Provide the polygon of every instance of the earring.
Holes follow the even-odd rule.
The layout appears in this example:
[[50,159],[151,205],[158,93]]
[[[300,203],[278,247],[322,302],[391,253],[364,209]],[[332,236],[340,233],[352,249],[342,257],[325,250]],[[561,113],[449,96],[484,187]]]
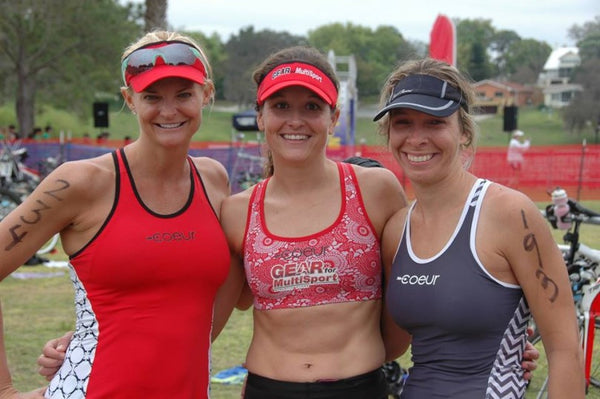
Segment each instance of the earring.
[[137,115],[136,111],[134,111],[136,110],[132,108],[131,111],[133,115]]

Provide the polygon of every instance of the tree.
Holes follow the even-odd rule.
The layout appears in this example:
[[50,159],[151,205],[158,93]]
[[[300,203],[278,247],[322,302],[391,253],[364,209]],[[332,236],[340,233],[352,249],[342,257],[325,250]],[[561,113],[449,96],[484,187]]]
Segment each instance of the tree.
[[285,32],[278,32],[267,30],[255,32],[253,26],[240,29],[238,35],[233,35],[224,46],[227,57],[225,62],[224,95],[227,100],[235,101],[240,108],[255,103],[256,88],[252,79],[252,74],[255,68],[272,52],[294,45],[306,44],[306,40],[300,36],[295,36]]
[[389,26],[379,26],[375,31],[368,27],[351,24],[336,23],[322,26],[309,32],[308,40],[311,45],[326,53],[330,50],[334,51],[336,55],[354,55],[357,66],[357,87],[362,96],[377,95],[387,76],[400,61],[417,56],[418,51],[413,45],[405,40],[395,27]]
[[488,51],[495,36],[495,30],[491,24],[491,20],[483,19],[467,19],[463,20],[457,19],[455,23],[457,35],[457,65],[458,69],[471,76],[473,79],[478,80],[491,77],[492,73],[492,67]]
[[225,47],[220,37],[217,33],[214,33],[209,37],[199,32],[184,32],[196,41],[201,46],[205,53],[212,68],[213,80],[216,92],[215,95],[217,99],[225,99],[224,92],[225,69],[227,57],[225,51]]
[[479,81],[490,77],[490,64],[488,61],[488,56],[486,50],[481,42],[474,42],[471,46],[470,57],[468,65],[467,70],[472,79],[476,81]]
[[145,31],[149,32],[156,29],[165,30],[167,29],[167,0],[145,0],[146,9],[144,17],[145,27]]
[[577,44],[582,62],[574,71],[572,82],[582,85],[583,90],[575,95],[570,104],[564,109],[563,120],[569,130],[577,132],[590,125],[597,130],[600,122],[600,17],[596,16],[594,21],[588,22],[581,26],[574,25],[569,32],[571,37],[577,40]]
[[119,85],[119,72],[115,66],[120,57],[121,50],[139,31],[129,19],[128,8],[120,5],[117,0],[99,0],[92,2],[82,2],[78,0],[60,0],[46,1],[24,0],[20,1],[0,0],[0,53],[9,69],[8,84],[15,89],[16,113],[20,132],[23,136],[33,130],[37,97],[48,100],[58,106],[67,106],[83,115],[84,107],[89,111],[97,92],[116,92]]
[[582,85],[583,91],[577,93],[569,104],[563,111],[563,119],[565,126],[569,131],[577,133],[589,126],[597,127],[595,126],[600,123],[600,77],[600,58],[591,58],[583,61],[581,65],[574,71],[573,82]]
[[593,21],[587,22],[582,26],[574,25],[569,29],[569,36],[577,41],[577,45],[582,59],[600,58],[600,16],[596,16]]
[[512,46],[521,39],[517,33],[511,30],[502,30],[497,32],[496,32],[492,38],[490,45],[490,50],[493,55],[493,61],[495,65],[497,75],[502,76],[507,76],[509,72],[507,59],[510,53],[509,51]]
[[542,72],[544,65],[552,51],[551,47],[547,43],[538,41],[533,39],[520,39],[511,43],[506,50],[505,61],[505,70],[510,80],[524,84],[536,82],[539,75]]
[[511,30],[504,30],[496,31],[488,19],[467,19],[463,20],[457,19],[455,23],[457,30],[457,63],[460,70],[468,74],[475,80],[480,80],[490,78],[495,78],[503,80],[509,79],[523,84],[534,83],[542,70],[545,62],[551,52],[551,48],[546,42],[542,42],[531,39],[523,39],[515,32]]

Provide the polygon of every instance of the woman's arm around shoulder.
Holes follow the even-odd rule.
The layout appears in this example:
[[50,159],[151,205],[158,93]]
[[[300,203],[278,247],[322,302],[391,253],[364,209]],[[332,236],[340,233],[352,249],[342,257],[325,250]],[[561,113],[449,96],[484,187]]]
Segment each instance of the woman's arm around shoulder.
[[486,196],[485,209],[481,214],[487,229],[494,227],[496,240],[496,250],[508,263],[510,270],[523,290],[541,336],[549,363],[549,373],[550,377],[549,394],[554,397],[583,397],[584,385],[582,354],[579,337],[574,303],[565,263],[550,230],[549,225],[533,202],[522,193],[497,185],[491,185]]

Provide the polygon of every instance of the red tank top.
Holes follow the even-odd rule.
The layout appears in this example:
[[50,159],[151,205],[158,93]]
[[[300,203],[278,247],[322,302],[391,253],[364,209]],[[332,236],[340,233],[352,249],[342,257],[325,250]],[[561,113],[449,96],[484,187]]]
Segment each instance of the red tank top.
[[352,166],[344,163],[338,163],[341,187],[342,203],[338,217],[332,225],[322,231],[303,237],[282,237],[271,234],[266,227],[264,212],[264,198],[269,178],[257,184],[251,196],[244,245],[244,265],[248,282],[254,296],[254,307],[258,310],[293,308],[354,301],[364,301],[380,299],[382,294],[381,279],[382,272],[379,240],[367,215]]
[[213,304],[217,290],[225,280],[229,267],[229,249],[217,217],[208,200],[198,172],[189,159],[191,188],[187,202],[182,209],[172,215],[158,215],[145,206],[138,194],[123,150],[114,154],[117,173],[116,192],[113,209],[99,232],[86,246],[71,258],[72,278],[76,291],[77,326],[65,363],[49,387],[47,397],[96,398],[208,398],[209,365]]

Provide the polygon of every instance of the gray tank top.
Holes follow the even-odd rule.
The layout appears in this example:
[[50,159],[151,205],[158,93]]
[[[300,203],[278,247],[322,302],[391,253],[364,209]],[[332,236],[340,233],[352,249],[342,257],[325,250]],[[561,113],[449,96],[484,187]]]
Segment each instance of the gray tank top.
[[412,367],[402,395],[402,399],[429,398],[456,398],[467,399],[524,397],[525,387],[521,362],[526,339],[526,329],[529,318],[529,310],[520,287],[502,282],[491,276],[478,258],[475,248],[476,229],[482,202],[490,182],[480,179],[473,186],[453,235],[439,253],[429,259],[420,259],[413,253],[410,238],[410,218],[415,202],[409,210],[402,239],[396,253],[387,285],[386,300],[394,321],[412,335]]

